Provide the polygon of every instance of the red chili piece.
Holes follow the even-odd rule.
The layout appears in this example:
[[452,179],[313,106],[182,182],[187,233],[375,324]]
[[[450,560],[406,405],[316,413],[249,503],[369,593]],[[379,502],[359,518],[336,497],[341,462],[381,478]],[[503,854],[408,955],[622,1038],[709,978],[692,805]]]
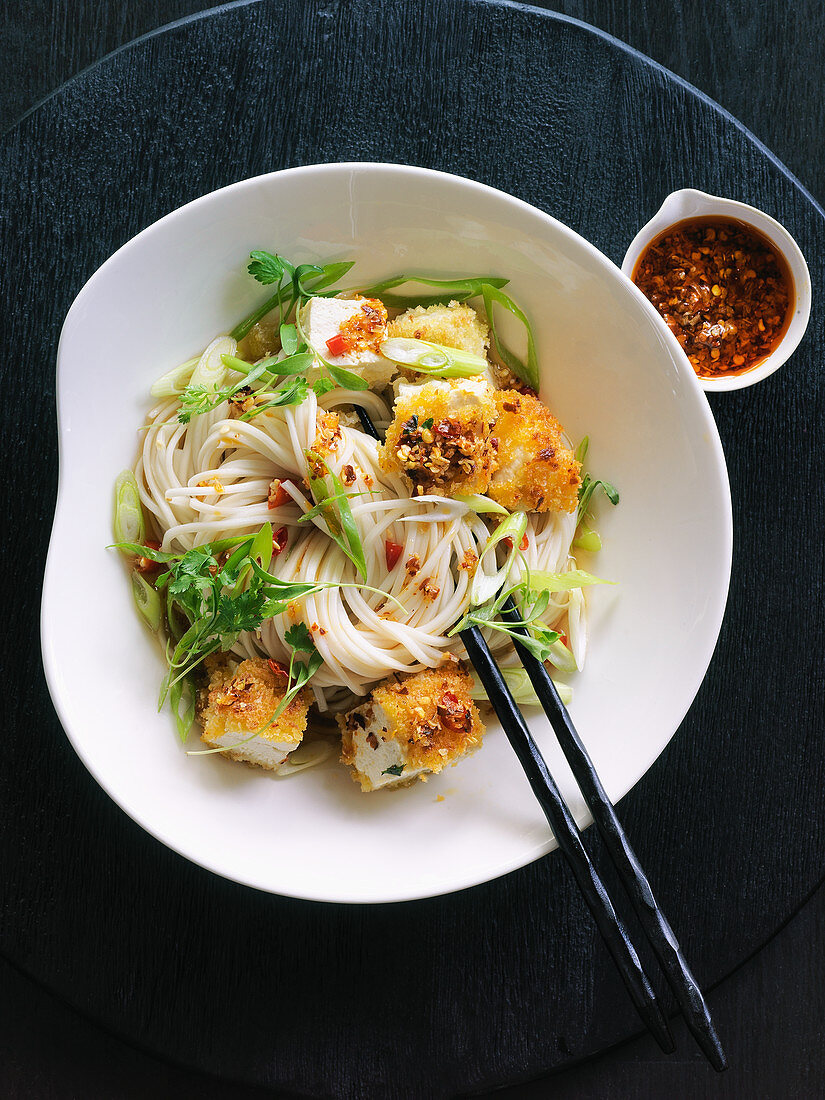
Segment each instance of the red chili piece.
[[283,487],[280,481],[276,479],[270,485],[268,496],[268,509],[274,509],[280,507],[288,503],[291,499],[290,495]]
[[281,526],[273,535],[273,547],[272,551],[274,556],[279,555],[286,547],[288,540],[288,528],[285,526]]
[[[519,549],[522,551],[526,551],[529,546],[529,539],[526,532],[520,543]],[[507,536],[502,540],[511,550],[513,546],[513,541],[511,537]]]
[[403,545],[396,543],[391,540],[385,540],[386,563],[389,570],[393,569],[397,563],[403,551]]
[[330,338],[326,342],[330,355],[337,357],[346,354],[351,348],[351,341],[345,336],[339,333]]

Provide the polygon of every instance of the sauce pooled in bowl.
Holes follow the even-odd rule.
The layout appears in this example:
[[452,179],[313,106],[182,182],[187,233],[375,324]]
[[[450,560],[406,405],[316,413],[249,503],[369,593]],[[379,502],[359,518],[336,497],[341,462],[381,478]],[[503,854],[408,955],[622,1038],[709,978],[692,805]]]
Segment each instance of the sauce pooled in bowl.
[[745,373],[764,360],[775,348],[786,332],[792,314],[795,296],[793,279],[784,257],[767,237],[746,223],[729,218],[701,217],[672,224],[646,247],[637,260],[631,279],[655,306],[681,344],[699,378],[717,378]]

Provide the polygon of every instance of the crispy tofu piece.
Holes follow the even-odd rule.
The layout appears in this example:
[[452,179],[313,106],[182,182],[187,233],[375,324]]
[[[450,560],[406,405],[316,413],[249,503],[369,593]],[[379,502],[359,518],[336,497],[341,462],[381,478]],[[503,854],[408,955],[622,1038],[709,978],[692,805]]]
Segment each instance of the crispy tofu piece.
[[[359,375],[372,386],[382,386],[388,383],[398,370],[396,365],[383,357],[380,352],[380,345],[387,337],[387,310],[380,300],[359,296],[351,299],[314,297],[309,299],[302,316],[301,322],[310,344],[327,361]],[[344,349],[337,355],[329,348],[327,342],[339,338]]]
[[433,305],[429,307],[414,306],[388,323],[387,330],[388,337],[401,337],[421,339],[434,343],[463,350],[485,358],[490,341],[489,328],[471,307],[453,301],[446,305]]
[[198,717],[203,727],[202,740],[212,748],[222,748],[225,756],[270,770],[277,768],[300,743],[306,730],[309,696],[305,689],[292,699],[283,713],[271,725],[267,725],[284,697],[287,679],[276,664],[261,658],[247,659],[238,664],[223,655],[207,658],[208,687],[201,691],[198,708]]
[[413,495],[436,493],[444,495],[486,493],[495,464],[495,446],[492,441],[492,431],[497,416],[493,389],[485,380],[473,378],[430,382],[422,386],[401,386],[394,407],[394,415],[379,453],[379,464],[387,471],[404,473],[413,484]]
[[481,744],[484,728],[478,711],[470,696],[472,681],[463,665],[459,663],[439,669],[429,669],[406,677],[390,678],[376,688],[365,701],[338,718],[342,734],[342,762],[352,769],[352,776],[366,793],[381,788],[407,785],[416,778],[439,772],[449,764],[454,764]]
[[537,398],[512,390],[498,391],[493,396],[499,414],[494,433],[497,440],[497,466],[492,475],[487,495],[510,510],[573,512],[577,506],[581,465],[566,445],[561,425]]

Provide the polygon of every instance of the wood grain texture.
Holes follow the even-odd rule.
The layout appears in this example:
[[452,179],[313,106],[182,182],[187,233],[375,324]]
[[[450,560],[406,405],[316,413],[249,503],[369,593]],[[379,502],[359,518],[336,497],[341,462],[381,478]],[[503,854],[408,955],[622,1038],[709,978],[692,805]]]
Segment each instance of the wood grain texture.
[[[684,182],[737,194],[775,212],[799,235],[821,289],[821,227],[804,200],[741,134],[663,78],[577,29],[518,11],[469,5],[389,5],[381,11],[355,5],[294,5],[291,18],[273,21],[283,4],[262,4],[172,32],[106,63],[13,132],[5,142],[4,252],[22,281],[4,290],[8,346],[27,346],[34,362],[52,362],[62,314],[87,275],[120,243],[159,213],[233,178],[285,164],[351,156],[406,160],[469,174],[532,200],[581,230],[614,257],[665,192]],[[35,644],[24,650],[8,634],[5,666],[28,676],[5,716],[10,728],[32,731],[9,748],[0,792],[8,828],[0,842],[4,869],[2,946],[17,962],[137,1041],[231,1076],[335,1095],[439,1095],[514,1080],[602,1048],[630,1030],[633,1020],[558,859],[454,898],[378,910],[312,906],[253,894],[191,867],[144,836],[95,788],[66,743],[44,697]],[[798,530],[820,529],[821,432],[820,332],[812,332],[792,366],[761,387],[713,403],[731,467],[738,538],[731,608],[711,675],[677,740],[621,809],[643,861],[701,979],[717,978],[769,934],[823,867],[822,759],[815,733],[822,710],[822,671],[799,643],[822,632],[821,612],[807,592],[821,590],[821,560],[800,562],[804,583],[789,594],[776,564],[797,560]],[[27,579],[34,582],[47,538],[55,472],[53,415],[48,405],[35,413],[17,405],[2,445],[27,456],[26,481],[43,488],[12,504],[7,531],[26,530],[36,560]],[[276,927],[302,945],[287,959],[264,945],[251,954],[212,930]],[[271,59],[279,57],[308,126],[282,132]],[[411,957],[388,978],[377,944],[389,919],[409,929]],[[38,595],[15,580],[6,597],[21,636],[35,639]],[[343,107],[378,102],[381,117],[374,133],[349,132],[339,123]],[[764,659],[764,631],[783,623],[783,665]],[[779,470],[775,483],[752,474],[757,463]],[[802,700],[788,729],[787,698]],[[804,451],[788,452],[807,424]],[[37,330],[27,320],[31,302],[37,305]],[[272,110],[246,109],[264,98]],[[404,92],[387,104],[386,88]],[[341,64],[324,66],[333,49]]]

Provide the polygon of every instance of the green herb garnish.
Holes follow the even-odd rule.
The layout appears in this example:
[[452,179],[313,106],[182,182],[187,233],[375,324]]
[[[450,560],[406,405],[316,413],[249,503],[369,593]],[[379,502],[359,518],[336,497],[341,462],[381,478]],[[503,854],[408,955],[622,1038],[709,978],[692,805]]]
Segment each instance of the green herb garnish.
[[[481,294],[484,286],[499,288],[508,284],[507,278],[487,276],[463,278],[449,280],[437,279],[411,274],[401,274],[384,280],[358,291],[366,297],[380,297],[386,306],[403,309],[417,305],[427,307],[434,304],[446,304],[452,301],[461,302]],[[415,295],[393,295],[385,292],[408,283],[437,289],[438,293],[427,296]]]
[[280,325],[286,323],[293,309],[301,300],[330,287],[349,271],[353,264],[349,261],[338,262],[324,265],[304,264],[295,266],[283,257],[266,251],[258,250],[250,254],[249,272],[260,284],[277,287],[273,294],[229,333],[235,340],[240,341],[261,320],[277,307]]
[[[407,609],[388,592],[355,582],[303,582],[282,580],[267,572],[272,555],[273,526],[266,522],[257,533],[223,539],[179,553],[169,553],[131,542],[120,542],[113,547],[131,556],[146,557],[167,567],[148,588],[156,597],[160,592],[166,595],[167,659],[169,667],[160,689],[159,710],[168,698],[176,718],[181,739],[185,741],[193,721],[196,685],[193,673],[210,653],[230,650],[243,632],[257,630],[265,619],[285,613],[290,603],[325,590],[351,587],[375,593],[399,606],[405,614]],[[322,663],[307,628],[299,624],[287,631],[286,639],[295,652],[309,652],[307,662],[293,662],[290,689],[300,690]],[[142,612],[152,626],[156,610],[154,603],[149,614]]]
[[488,366],[486,358],[458,349],[415,338],[393,337],[383,341],[380,346],[381,354],[387,359],[418,373],[445,378],[467,378],[476,377],[484,373]]
[[[503,293],[495,284],[488,282],[481,289],[486,313],[496,351],[501,359],[511,372],[537,391],[540,383],[537,357],[531,325],[524,313],[509,296]],[[514,316],[525,327],[527,343],[527,354],[526,361],[522,361],[502,343],[498,333],[495,317],[495,305],[500,306]]]
[[383,775],[390,775],[398,777],[402,774],[405,766],[404,764],[396,764],[390,766],[381,773]]
[[306,398],[310,388],[306,378],[298,377],[273,392],[256,392],[255,398],[265,403],[257,405],[240,416],[241,421],[248,422],[258,415],[273,408],[299,406]]
[[[330,468],[321,455],[308,449],[305,453],[309,464],[308,477],[310,488],[316,507],[315,514],[320,514],[326,524],[329,534],[366,580],[367,570],[363,545],[349,503],[345,489],[340,479]],[[331,481],[334,489],[331,493],[327,482],[327,476]]]
[[[194,415],[201,415],[213,410],[225,401],[230,399],[253,381],[261,377],[266,371],[266,366],[262,363],[250,368],[245,377],[221,389],[216,389],[201,385],[189,384],[181,395],[181,405],[178,415],[179,423],[188,424]],[[223,361],[232,357],[222,356]]]
[[[579,489],[577,514],[578,534],[573,543],[574,547],[594,552],[601,549],[601,540],[599,534],[587,525],[588,511],[594,493],[600,488],[613,506],[617,505],[620,499],[619,492],[612,483],[599,479],[593,479],[589,472],[583,471],[581,484]],[[589,448],[589,437],[585,435],[575,452],[576,459],[583,464]]]

